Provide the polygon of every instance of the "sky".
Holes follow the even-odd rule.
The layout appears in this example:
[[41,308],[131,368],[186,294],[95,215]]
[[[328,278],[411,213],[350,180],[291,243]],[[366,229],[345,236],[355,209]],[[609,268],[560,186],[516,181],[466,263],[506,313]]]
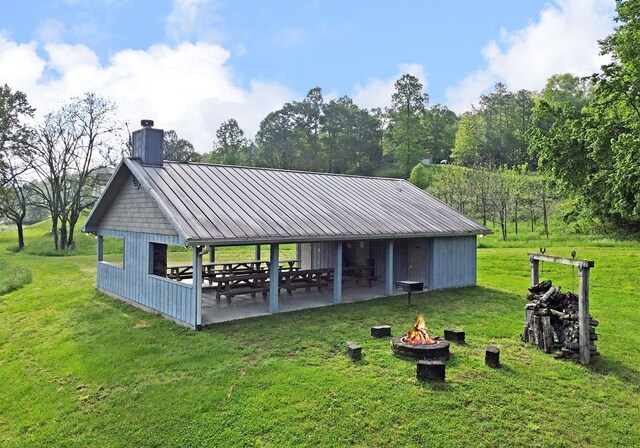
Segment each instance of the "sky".
[[614,30],[615,0],[461,0],[453,1],[419,0],[389,1],[367,0],[156,0],[4,0],[0,17],[0,83],[25,92],[40,116],[89,90],[109,98],[118,105],[118,119],[129,122],[134,131],[142,118],[154,119],[156,127],[173,130],[193,143],[199,153],[210,151],[219,124],[234,117],[250,138],[254,136],[263,117],[290,101],[301,100],[311,88],[321,87],[325,100],[348,95],[362,108],[385,107],[390,104],[394,81],[407,72],[420,78],[432,104],[441,103],[462,114],[501,81],[511,89],[541,90],[550,75],[568,72],[583,76],[596,72],[607,59],[599,54],[598,41]]

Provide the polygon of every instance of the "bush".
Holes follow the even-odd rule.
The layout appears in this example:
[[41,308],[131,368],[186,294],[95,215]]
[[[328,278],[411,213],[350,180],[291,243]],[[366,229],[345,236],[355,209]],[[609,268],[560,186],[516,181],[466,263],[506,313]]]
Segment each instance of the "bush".
[[409,181],[410,182],[419,188],[424,189],[429,185],[429,176],[427,172],[426,168],[422,162],[420,162],[414,166],[410,174]]

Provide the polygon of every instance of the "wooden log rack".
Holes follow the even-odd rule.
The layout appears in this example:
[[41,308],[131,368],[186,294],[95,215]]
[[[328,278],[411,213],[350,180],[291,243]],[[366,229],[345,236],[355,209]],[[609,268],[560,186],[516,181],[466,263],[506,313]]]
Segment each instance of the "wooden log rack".
[[594,261],[588,260],[571,259],[558,256],[547,255],[535,253],[528,253],[531,269],[531,285],[533,286],[539,283],[539,266],[540,262],[549,262],[578,267],[579,283],[578,319],[579,323],[579,359],[581,364],[586,365],[590,364],[590,336],[589,313],[589,287],[590,269],[594,267]]

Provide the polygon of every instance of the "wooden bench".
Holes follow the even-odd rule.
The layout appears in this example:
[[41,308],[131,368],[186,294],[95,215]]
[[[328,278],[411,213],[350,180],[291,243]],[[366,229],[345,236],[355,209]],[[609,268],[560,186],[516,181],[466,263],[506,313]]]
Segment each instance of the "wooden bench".
[[242,273],[238,274],[222,273],[218,274],[215,278],[216,301],[220,301],[220,296],[226,296],[229,304],[233,296],[245,294],[251,294],[254,299],[257,293],[262,293],[263,299],[267,300],[267,293],[269,289],[268,283],[269,273],[258,272],[256,273]]
[[329,285],[329,277],[333,269],[312,269],[306,270],[298,269],[300,270],[282,271],[280,273],[280,280],[279,289],[286,289],[288,294],[292,295],[293,290],[300,288],[305,288],[308,293],[312,287],[317,287],[320,292]]

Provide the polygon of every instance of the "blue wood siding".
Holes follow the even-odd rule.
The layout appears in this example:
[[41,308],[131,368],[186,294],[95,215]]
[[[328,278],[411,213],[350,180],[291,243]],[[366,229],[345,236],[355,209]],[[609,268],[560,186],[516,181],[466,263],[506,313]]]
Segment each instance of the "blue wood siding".
[[334,268],[334,242],[321,242],[319,243],[311,243],[311,268],[315,269]]
[[125,238],[124,269],[105,262],[98,262],[97,273],[97,285],[100,290],[110,293],[165,315],[193,327],[195,326],[196,290],[191,284],[186,284],[149,274],[149,247],[151,242],[173,245],[179,245],[178,237],[165,235],[108,230],[99,230],[99,235]]
[[431,257],[428,256],[429,276],[428,284],[430,289],[439,289],[453,287],[467,286],[476,284],[476,236],[470,236],[468,237],[452,237],[434,238],[430,247]]
[[408,280],[408,239],[398,239],[394,240],[393,257],[393,271],[394,281]]

